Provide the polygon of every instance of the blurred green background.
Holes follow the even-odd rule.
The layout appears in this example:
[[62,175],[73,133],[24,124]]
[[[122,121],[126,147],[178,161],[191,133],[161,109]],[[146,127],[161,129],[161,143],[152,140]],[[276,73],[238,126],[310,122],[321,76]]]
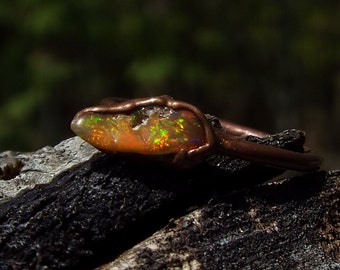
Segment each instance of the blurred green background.
[[340,168],[340,17],[340,1],[225,1],[221,0],[205,1],[160,0],[156,1],[118,0],[87,0],[69,1],[13,0],[0,2],[0,151],[8,150],[29,151],[54,144],[73,135],[69,128],[69,123],[76,112],[86,106],[97,104],[101,98],[108,96],[137,97],[168,94],[196,105],[206,112],[270,132],[277,132],[291,127],[307,131],[308,145],[324,156],[325,168]]

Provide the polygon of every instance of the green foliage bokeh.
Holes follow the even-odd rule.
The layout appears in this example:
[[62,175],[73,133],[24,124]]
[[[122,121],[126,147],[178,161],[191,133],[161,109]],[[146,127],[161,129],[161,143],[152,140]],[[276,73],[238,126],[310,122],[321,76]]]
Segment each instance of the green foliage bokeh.
[[272,132],[288,128],[306,129],[311,145],[332,156],[340,150],[340,141],[336,139],[340,134],[340,40],[340,9],[337,1],[208,1],[183,1],[177,0],[139,1],[133,0],[65,1],[15,0],[0,2],[0,150],[33,150],[48,144],[54,144],[72,134],[68,127],[73,115],[83,107],[96,104],[102,98],[108,96],[135,97],[168,94],[195,104],[210,113]]

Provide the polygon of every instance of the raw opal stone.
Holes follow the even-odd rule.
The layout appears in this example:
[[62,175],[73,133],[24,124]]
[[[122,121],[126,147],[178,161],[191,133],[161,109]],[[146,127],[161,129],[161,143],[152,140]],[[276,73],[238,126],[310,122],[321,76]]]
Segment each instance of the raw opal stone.
[[176,111],[167,107],[150,106],[137,110],[129,115],[119,114],[85,113],[74,119],[71,124],[72,130],[80,137],[92,145],[101,150],[108,152],[122,152],[152,155],[176,153],[183,149],[187,150],[194,149],[206,143],[204,128],[200,121],[193,112],[186,110],[182,110]]

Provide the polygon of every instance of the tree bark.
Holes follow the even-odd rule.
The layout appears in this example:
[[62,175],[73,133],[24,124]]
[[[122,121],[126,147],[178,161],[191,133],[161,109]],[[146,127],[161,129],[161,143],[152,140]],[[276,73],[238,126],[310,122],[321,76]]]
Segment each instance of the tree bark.
[[[3,202],[0,206],[0,269],[92,269],[96,267],[103,269],[176,269],[180,268],[195,269],[269,269],[308,268],[335,269],[339,266],[339,194],[340,172],[318,172],[283,179],[261,185],[283,171],[223,156],[211,156],[201,166],[188,170],[178,170],[168,167],[158,160],[139,156],[112,156],[100,153],[75,137],[65,141],[53,148],[46,148],[30,154],[13,153],[13,157],[22,164],[16,176],[8,180],[1,180]],[[300,132],[291,130],[262,139],[248,138],[259,142],[299,151],[303,150],[304,135]]]

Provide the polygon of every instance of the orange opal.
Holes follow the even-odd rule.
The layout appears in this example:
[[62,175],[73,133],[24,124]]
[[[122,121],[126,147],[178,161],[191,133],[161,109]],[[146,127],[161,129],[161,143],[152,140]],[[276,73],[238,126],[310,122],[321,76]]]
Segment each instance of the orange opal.
[[176,111],[167,107],[150,106],[137,110],[129,115],[121,114],[112,114],[92,112],[87,112],[80,115],[73,119],[71,126],[72,130],[80,137],[92,145],[101,150],[108,152],[118,152],[135,153],[153,155],[176,153],[183,149],[188,150],[198,148],[206,143],[204,127],[196,115],[192,112],[188,110],[182,110]]

